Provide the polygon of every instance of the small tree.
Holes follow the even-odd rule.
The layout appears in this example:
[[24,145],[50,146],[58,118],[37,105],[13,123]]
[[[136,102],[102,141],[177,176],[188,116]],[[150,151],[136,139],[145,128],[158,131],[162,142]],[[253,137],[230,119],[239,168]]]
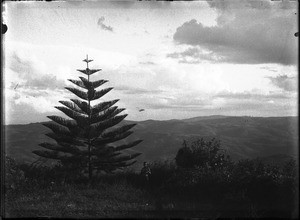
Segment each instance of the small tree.
[[183,147],[178,150],[175,160],[177,165],[184,168],[206,167],[215,169],[216,168],[221,168],[227,165],[231,161],[228,155],[226,156],[222,149],[219,141],[214,138],[208,141],[206,141],[202,138],[192,142],[188,145],[187,141],[184,140]]
[[141,153],[125,154],[120,151],[138,145],[141,141],[140,139],[130,143],[117,146],[110,145],[112,143],[124,139],[134,132],[129,130],[137,124],[130,124],[114,127],[122,121],[128,114],[118,115],[126,109],[112,106],[119,101],[118,99],[109,101],[102,102],[92,105],[91,102],[99,99],[114,88],[110,87],[97,91],[95,89],[109,81],[105,80],[90,81],[90,76],[102,69],[89,69],[89,61],[88,56],[84,61],[87,65],[86,69],[78,71],[88,76],[86,77],[79,77],[81,80],[68,80],[85,91],[76,88],[64,87],[73,93],[82,100],[76,99],[71,99],[71,101],[59,101],[63,105],[54,107],[66,114],[70,119],[68,120],[59,116],[48,116],[53,122],[42,124],[52,130],[52,132],[45,134],[52,139],[55,140],[56,144],[44,142],[39,145],[48,150],[36,150],[32,152],[42,157],[60,161],[63,166],[71,169],[88,170],[89,178],[91,180],[94,170],[110,172],[117,169],[131,165],[137,161],[131,159],[135,159]]

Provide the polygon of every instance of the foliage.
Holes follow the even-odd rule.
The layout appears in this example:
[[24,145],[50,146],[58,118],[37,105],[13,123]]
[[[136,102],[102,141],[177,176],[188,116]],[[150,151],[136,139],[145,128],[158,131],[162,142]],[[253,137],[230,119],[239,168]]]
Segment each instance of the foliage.
[[176,166],[173,161],[169,161],[168,160],[164,161],[159,161],[153,162],[149,164],[150,166],[151,171],[150,180],[151,185],[156,187],[160,187],[166,184],[175,173],[176,171]]
[[[233,196],[233,201],[240,201],[239,204],[253,204],[261,209],[272,209],[285,210],[291,213],[297,203],[295,196],[297,192],[298,181],[296,171],[296,164],[294,160],[287,162],[284,166],[280,167],[273,165],[264,164],[263,161],[246,159],[234,163],[222,153],[220,143],[214,140],[208,141],[201,140],[194,141],[189,147],[185,141],[183,147],[177,152],[176,161],[178,167],[171,178],[164,187],[173,194],[184,195],[185,197],[198,200],[200,198],[221,203],[226,206],[229,198]],[[218,160],[218,158],[225,158],[228,160]]]
[[235,167],[232,177],[232,184],[235,191],[244,191],[246,196],[254,203],[261,207],[269,209],[273,206],[273,209],[282,210],[289,210],[291,213],[295,207],[296,203],[297,193],[297,181],[296,174],[291,178],[290,172],[286,172],[286,166],[290,166],[291,171],[297,167],[292,167],[293,162],[291,163],[287,162],[283,167],[279,167],[274,165],[266,165],[260,162],[253,161],[255,160],[240,161]]
[[81,80],[68,80],[80,88],[80,89],[69,87],[65,88],[81,99],[71,99],[71,101],[59,101],[63,106],[54,107],[66,114],[71,119],[66,119],[59,116],[48,116],[53,122],[43,124],[53,131],[45,135],[56,141],[56,143],[41,143],[40,146],[48,150],[37,150],[32,152],[39,156],[60,161],[61,166],[71,171],[78,170],[76,172],[87,171],[91,180],[94,171],[102,171],[111,172],[119,168],[129,166],[136,162],[134,158],[140,155],[140,153],[126,154],[121,152],[122,150],[133,147],[141,142],[141,139],[130,143],[117,146],[111,144],[127,137],[134,132],[129,130],[136,124],[130,124],[121,126],[117,126],[128,114],[118,115],[126,109],[112,106],[120,100],[112,100],[92,105],[91,102],[99,99],[114,88],[105,88],[98,91],[95,89],[108,82],[107,80],[90,81],[90,76],[102,69],[89,69],[88,64],[92,61],[87,58],[83,61],[87,63],[87,68],[83,70],[77,70],[88,77],[79,77]]
[[214,138],[208,141],[206,141],[202,138],[188,144],[186,140],[183,143],[183,147],[178,150],[175,160],[176,160],[176,163],[179,167],[186,168],[205,167],[215,169],[220,169],[230,164],[230,157],[224,153],[224,149],[221,149],[220,142]]
[[14,189],[20,185],[21,185],[25,178],[24,173],[19,167],[17,163],[14,159],[7,156],[5,156],[5,186],[6,190],[13,189]]
[[[269,217],[276,217],[281,216],[290,218],[297,204],[295,200],[297,189],[297,174],[291,171],[296,170],[295,161],[290,161],[282,167],[270,166],[254,160],[243,160],[222,169],[210,169],[206,167],[185,168],[177,167],[170,161],[151,163],[152,173],[151,187],[146,187],[141,184],[139,174],[129,170],[112,174],[102,174],[95,177],[86,188],[87,179],[79,177],[73,181],[64,182],[60,171],[62,167],[58,165],[51,167],[40,166],[32,167],[28,165],[17,164],[13,159],[7,159],[6,166],[10,172],[6,172],[6,181],[18,181],[15,187],[6,191],[6,209],[12,217],[50,216],[55,217],[104,217],[116,214],[116,218],[130,215],[130,212],[144,216],[154,211],[165,210],[197,210],[203,214],[204,204],[216,208],[205,210],[209,213],[224,212],[225,217],[229,212],[233,216],[249,215],[250,211],[257,215]],[[21,172],[25,175],[18,180]],[[275,214],[274,210],[279,210]]]

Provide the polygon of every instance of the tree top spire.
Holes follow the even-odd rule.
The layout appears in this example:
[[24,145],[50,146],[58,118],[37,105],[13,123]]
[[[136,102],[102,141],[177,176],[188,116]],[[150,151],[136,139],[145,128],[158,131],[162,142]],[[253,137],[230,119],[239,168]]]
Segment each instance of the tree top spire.
[[82,61],[87,63],[87,69],[88,67],[88,63],[93,61],[94,60],[89,60],[88,57],[88,55],[86,55],[86,59],[85,59]]

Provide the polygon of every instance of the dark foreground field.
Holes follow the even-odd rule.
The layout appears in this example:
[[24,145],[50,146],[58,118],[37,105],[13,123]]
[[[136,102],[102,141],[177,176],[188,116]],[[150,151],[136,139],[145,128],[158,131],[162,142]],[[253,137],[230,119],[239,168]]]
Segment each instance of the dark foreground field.
[[[167,217],[214,217],[222,215],[223,210],[217,210],[217,207],[206,202],[200,203],[185,200],[181,200],[174,198],[170,198],[166,195],[160,195],[156,192],[137,188],[125,182],[117,182],[110,184],[101,182],[88,187],[84,184],[76,185],[54,186],[35,187],[21,192],[15,191],[7,194],[6,209],[7,217],[74,217],[78,218],[107,217]],[[245,214],[250,216],[256,215],[255,210],[249,209]],[[233,211],[232,215],[236,215]]]
[[297,218],[297,204],[298,186],[294,164],[290,162],[284,168],[269,167],[253,161],[243,161],[234,165],[231,169],[223,170],[181,169],[170,163],[156,163],[151,165],[152,171],[151,181],[145,185],[139,174],[130,171],[114,174],[97,176],[91,183],[84,177],[65,180],[59,176],[54,176],[55,170],[48,168],[38,168],[32,171],[22,171],[11,159],[7,167],[5,202],[5,217],[30,217],[97,218],[110,217],[119,218],[124,217],[128,218],[133,217],[141,218],[152,217],[177,217],[182,218],[186,217],[215,218],[241,217],[246,218]]

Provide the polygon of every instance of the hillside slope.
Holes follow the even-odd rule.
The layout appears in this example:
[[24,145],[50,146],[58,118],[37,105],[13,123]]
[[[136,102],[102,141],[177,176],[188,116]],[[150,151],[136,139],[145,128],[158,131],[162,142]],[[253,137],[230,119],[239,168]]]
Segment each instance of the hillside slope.
[[[251,158],[260,157],[274,157],[274,155],[280,155],[280,161],[286,154],[287,158],[291,156],[296,157],[298,148],[298,117],[271,117],[267,118],[259,117],[238,117],[216,116],[210,116],[206,117],[200,117],[182,120],[157,121],[153,120],[142,121],[137,123],[133,130],[136,131],[127,140],[143,139],[144,141],[133,149],[143,153],[138,159],[139,162],[146,161],[154,161],[164,159],[173,159],[184,140],[192,140],[199,137],[210,138],[215,137],[221,141],[222,147],[226,149],[233,159]],[[40,123],[33,123],[25,125],[9,125],[5,126],[5,133],[6,153],[11,156],[20,161],[34,161],[38,157],[31,153],[33,150],[41,148],[37,144],[50,140],[44,134],[50,131]]]

